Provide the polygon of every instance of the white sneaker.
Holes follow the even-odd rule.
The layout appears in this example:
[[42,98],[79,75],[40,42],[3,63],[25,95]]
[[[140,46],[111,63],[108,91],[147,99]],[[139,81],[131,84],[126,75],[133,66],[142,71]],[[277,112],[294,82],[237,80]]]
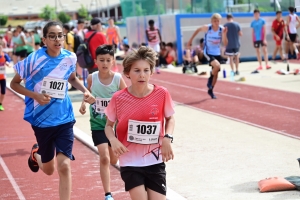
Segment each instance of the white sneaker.
[[110,195],[106,196],[105,195],[105,200],[114,200],[114,198]]

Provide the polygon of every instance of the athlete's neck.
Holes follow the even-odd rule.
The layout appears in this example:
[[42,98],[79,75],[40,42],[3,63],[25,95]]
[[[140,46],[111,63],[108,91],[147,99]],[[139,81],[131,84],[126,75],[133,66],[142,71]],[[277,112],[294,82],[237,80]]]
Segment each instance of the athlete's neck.
[[55,57],[59,56],[61,52],[59,50],[58,52],[49,50],[48,48],[46,51],[46,53],[51,57]]
[[134,84],[128,87],[128,91],[134,96],[140,98],[146,97],[147,96],[153,91],[154,87],[154,85],[150,84],[145,85],[147,86],[142,86],[134,85]]
[[218,31],[219,30],[219,26],[216,26],[212,25],[212,29],[215,31]]
[[112,77],[110,76],[114,74],[112,73],[114,72],[110,71],[103,72],[99,70],[98,77],[101,79],[106,79]]

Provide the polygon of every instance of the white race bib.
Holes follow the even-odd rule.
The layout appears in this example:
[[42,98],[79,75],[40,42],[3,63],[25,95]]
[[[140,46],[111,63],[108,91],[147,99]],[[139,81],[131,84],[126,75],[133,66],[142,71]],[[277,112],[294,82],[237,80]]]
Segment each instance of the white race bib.
[[46,77],[44,77],[41,88],[40,93],[47,94],[51,96],[53,98],[57,98],[61,99],[65,98],[66,93],[67,81],[62,79],[58,79]]
[[143,121],[129,120],[128,124],[128,128],[127,141],[129,142],[141,144],[156,144],[159,142],[159,138],[161,130],[161,122],[147,122]]
[[96,112],[102,114],[104,114],[105,109],[108,105],[111,99],[112,98],[104,98],[96,97]]
[[5,66],[0,66],[0,74],[5,74],[6,70]]

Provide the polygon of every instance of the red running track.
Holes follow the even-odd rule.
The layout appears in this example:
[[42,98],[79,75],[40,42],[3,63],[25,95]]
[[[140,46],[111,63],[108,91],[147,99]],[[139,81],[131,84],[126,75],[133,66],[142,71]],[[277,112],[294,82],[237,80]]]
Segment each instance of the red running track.
[[[0,112],[0,145],[1,149],[0,154],[0,199],[17,200],[23,195],[25,199],[41,199],[50,200],[58,199],[58,176],[57,172],[51,176],[46,176],[43,172],[33,173],[28,167],[27,162],[30,152],[31,147],[35,142],[35,137],[29,123],[23,120],[24,103],[22,99],[15,95],[11,91],[7,91],[5,102],[5,111]],[[71,162],[72,172],[72,178],[73,182],[71,199],[103,199],[104,197],[99,171],[99,158],[97,154],[92,151],[87,147],[77,140],[75,140],[73,154],[77,160]],[[115,200],[125,200],[130,199],[128,193],[124,193],[124,187],[123,182],[120,177],[119,171],[115,168],[111,166],[111,187]],[[15,191],[5,171],[6,166],[16,184],[16,189]]]
[[[265,129],[281,134],[296,138],[300,138],[300,105],[299,101],[300,97],[300,93],[287,92],[279,90],[271,89],[224,81],[220,77],[214,90],[215,94],[218,99],[214,100],[210,98],[207,93],[207,78],[196,76],[192,76],[184,74],[173,73],[162,71],[161,74],[154,74],[151,79],[151,82],[158,85],[166,87],[170,93],[174,101],[198,109],[245,123]],[[124,78],[129,86],[129,81],[125,76]],[[119,65],[119,70],[122,71],[122,66]]]

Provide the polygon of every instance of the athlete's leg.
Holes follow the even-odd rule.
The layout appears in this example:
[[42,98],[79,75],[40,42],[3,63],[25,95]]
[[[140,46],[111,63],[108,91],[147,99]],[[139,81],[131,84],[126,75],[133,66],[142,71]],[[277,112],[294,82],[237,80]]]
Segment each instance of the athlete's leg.
[[220,72],[220,65],[219,61],[215,59],[215,60],[212,61],[211,64],[213,68],[212,71],[213,78],[212,81],[212,87],[214,87],[217,81],[219,70]]
[[144,185],[140,185],[140,186],[135,187],[130,190],[129,191],[130,195],[132,200],[148,200],[147,198],[147,194],[145,188],[145,186]]
[[148,188],[147,187],[147,192],[148,200],[166,200],[166,196],[157,192],[155,192],[155,191]]
[[108,143],[104,143],[97,145],[98,151],[100,158],[100,175],[105,193],[111,192],[110,187],[110,168],[109,170],[110,162],[110,157],[109,152]]
[[36,153],[35,152],[34,156],[38,164],[40,169],[47,175],[52,175],[54,173],[55,167],[55,159],[54,159],[56,157],[53,157],[53,159],[49,161],[50,162],[42,163],[41,156],[40,154]]
[[239,72],[239,65],[240,53],[238,52],[235,56],[235,63],[236,71],[236,75],[239,75],[238,70]]
[[71,196],[72,181],[71,174],[70,158],[66,156],[62,153],[58,153],[57,156],[57,169],[59,176],[59,196],[61,200],[69,200]]
[[268,64],[268,57],[267,46],[266,45],[262,46],[262,47],[264,55],[264,58],[267,69],[269,65]]
[[234,56],[228,56],[230,63],[231,70],[234,71]]
[[259,62],[259,67],[262,66],[262,61],[260,52],[260,48],[255,48],[258,62]]

